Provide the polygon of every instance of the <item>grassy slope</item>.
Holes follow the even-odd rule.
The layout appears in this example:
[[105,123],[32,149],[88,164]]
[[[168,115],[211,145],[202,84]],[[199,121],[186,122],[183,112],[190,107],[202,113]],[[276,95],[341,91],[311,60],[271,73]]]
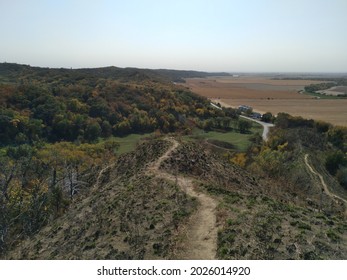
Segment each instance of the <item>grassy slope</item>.
[[[172,156],[166,167],[168,171],[174,166],[179,166],[179,171],[195,177],[202,191],[206,191],[220,202],[217,211],[217,224],[219,224],[218,245],[218,258],[223,259],[345,259],[347,255],[347,223],[345,218],[341,213],[337,215],[338,208],[325,198],[322,212],[318,212],[319,204],[319,197],[310,199],[305,195],[308,190],[301,190],[293,195],[279,183],[263,179],[260,184],[259,179],[229,163],[225,162],[214,153],[192,143],[188,143]],[[308,179],[308,185],[315,184]],[[316,192],[310,189],[308,193]],[[331,212],[331,206],[336,210]]]
[[173,183],[150,175],[145,171],[146,164],[158,158],[167,148],[167,141],[156,140],[141,144],[136,151],[120,157],[114,167],[105,172],[101,179],[100,187],[92,190],[85,198],[72,205],[64,215],[54,221],[30,238],[24,241],[7,255],[6,258],[19,259],[163,259],[170,257],[172,243],[175,236],[175,231],[179,223],[193,211],[195,203]]
[[[144,166],[157,158],[169,147],[167,142],[156,140],[142,143],[134,152],[121,156],[115,166],[101,178],[101,186],[70,209],[67,213],[13,250],[8,254],[7,258],[22,259],[156,259],[169,258],[175,241],[177,227],[182,224],[194,209],[194,201],[181,192],[175,185],[165,180],[148,175]],[[172,172],[174,165],[180,173],[195,178],[197,186],[200,190],[208,193],[219,201],[217,212],[217,223],[219,227],[217,257],[222,259],[347,259],[346,219],[339,215],[330,215],[323,212],[317,212],[315,206],[307,204],[304,197],[290,197],[281,195],[280,187],[265,179],[260,183],[253,175],[226,161],[205,146],[189,141],[176,150],[163,166],[168,172]]]
[[[287,201],[280,200],[264,194],[258,195],[246,194],[233,191],[226,192],[225,190],[216,196],[221,200],[218,211],[218,216],[219,222],[223,225],[219,232],[218,239],[218,257],[222,259],[344,259],[347,257],[346,238],[347,224],[345,219],[340,216],[331,217],[323,213],[316,212],[312,207],[301,207]],[[218,193],[213,187],[208,186],[209,190]]]
[[[295,169],[287,176],[295,176],[300,183],[295,190],[286,189],[278,182],[262,181],[262,193],[257,195],[252,194],[252,192],[242,193],[232,190],[228,192],[221,190],[219,186],[206,186],[207,190],[219,196],[221,202],[219,206],[219,215],[224,228],[219,232],[218,255],[220,259],[345,259],[347,255],[347,222],[343,212],[344,207],[337,205],[326,195],[321,196],[321,184],[317,177],[310,173],[304,163],[302,154],[293,163]],[[289,194],[293,191],[293,195]]]

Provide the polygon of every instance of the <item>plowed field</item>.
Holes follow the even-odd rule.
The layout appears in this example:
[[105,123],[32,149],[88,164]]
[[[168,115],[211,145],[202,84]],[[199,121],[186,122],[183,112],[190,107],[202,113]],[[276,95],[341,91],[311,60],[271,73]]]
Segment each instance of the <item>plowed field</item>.
[[320,83],[320,81],[306,80],[275,80],[268,77],[217,77],[187,79],[185,86],[189,87],[192,91],[209,98],[217,101],[221,101],[232,106],[237,107],[242,104],[252,106],[254,110],[262,113],[269,112],[276,114],[280,112],[285,112],[292,115],[326,121],[336,125],[342,125],[347,126],[347,99],[317,99],[311,96],[298,93],[298,91],[303,90],[305,85],[316,83]]

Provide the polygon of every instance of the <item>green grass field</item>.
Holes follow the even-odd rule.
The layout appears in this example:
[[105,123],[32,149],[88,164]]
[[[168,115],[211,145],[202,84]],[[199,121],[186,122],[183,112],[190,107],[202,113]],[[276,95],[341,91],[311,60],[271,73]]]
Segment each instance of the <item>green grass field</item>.
[[216,140],[226,142],[231,144],[235,146],[237,151],[243,152],[246,151],[250,144],[249,140],[250,136],[256,133],[262,134],[263,128],[262,126],[256,123],[252,122],[252,124],[251,133],[247,134],[240,134],[240,133],[236,131],[222,132],[213,131],[205,132],[202,130],[198,130],[193,131],[193,135],[185,137],[186,139],[189,138],[197,138],[209,140]]
[[118,151],[117,149],[117,154],[119,155],[130,152],[134,150],[135,150],[136,144],[142,139],[148,137],[149,137],[153,134],[148,133],[150,134],[131,134],[124,137],[113,137],[112,139],[116,141],[120,145]]

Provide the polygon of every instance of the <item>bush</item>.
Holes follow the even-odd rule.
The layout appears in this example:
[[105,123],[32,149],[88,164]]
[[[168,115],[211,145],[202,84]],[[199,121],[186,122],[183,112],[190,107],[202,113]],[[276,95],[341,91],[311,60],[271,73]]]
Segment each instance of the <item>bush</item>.
[[347,134],[345,129],[340,127],[332,127],[328,130],[327,135],[328,141],[334,145],[336,147],[340,149],[344,149],[345,134]]
[[270,123],[274,121],[274,117],[271,112],[266,112],[268,113],[263,114],[261,120],[265,122]]
[[341,186],[345,187],[347,190],[347,167],[341,167],[343,168],[339,168],[336,174],[336,177]]
[[327,170],[328,170],[330,174],[335,175],[340,166],[342,166],[346,165],[347,161],[343,152],[339,151],[336,151],[327,156],[325,163],[325,166]]
[[240,133],[244,134],[251,129],[252,125],[249,121],[244,120],[240,119],[238,122],[238,128],[240,132]]
[[88,124],[85,131],[85,140],[86,138],[89,142],[93,142],[97,140],[101,135],[102,130],[100,126],[97,122],[93,122],[89,124]]

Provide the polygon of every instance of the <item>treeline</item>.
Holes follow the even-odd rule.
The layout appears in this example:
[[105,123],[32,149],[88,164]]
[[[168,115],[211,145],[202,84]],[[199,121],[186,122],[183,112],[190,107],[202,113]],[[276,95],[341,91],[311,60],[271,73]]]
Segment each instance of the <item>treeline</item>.
[[304,87],[305,91],[308,92],[315,93],[317,91],[322,90],[326,90],[337,85],[336,83],[321,83],[319,84],[312,84]]
[[252,122],[238,117],[239,116],[235,113],[236,114],[231,116],[220,117],[210,118],[199,122],[199,123],[198,127],[206,131],[210,131],[214,130],[221,131],[229,131],[233,130],[243,134],[249,133],[251,128],[252,128]]
[[136,82],[141,83],[145,81],[162,82],[184,82],[184,78],[201,78],[209,76],[228,76],[229,74],[224,72],[212,73],[198,71],[176,70],[160,69],[154,70],[150,69],[128,68],[122,68],[111,66],[107,67],[74,69],[60,68],[52,68],[32,67],[28,65],[23,65],[12,63],[0,63],[0,80],[15,82],[20,78],[20,80],[36,80],[53,82],[60,81],[68,81],[88,79],[88,80],[97,79],[107,79],[111,78],[122,82]]
[[317,91],[322,90],[326,90],[332,87],[337,86],[347,86],[347,77],[335,78],[327,77],[329,78],[313,78],[313,80],[319,80],[324,81],[328,80],[331,82],[324,82],[317,84],[313,84],[309,85],[304,88],[306,92],[314,93]]

